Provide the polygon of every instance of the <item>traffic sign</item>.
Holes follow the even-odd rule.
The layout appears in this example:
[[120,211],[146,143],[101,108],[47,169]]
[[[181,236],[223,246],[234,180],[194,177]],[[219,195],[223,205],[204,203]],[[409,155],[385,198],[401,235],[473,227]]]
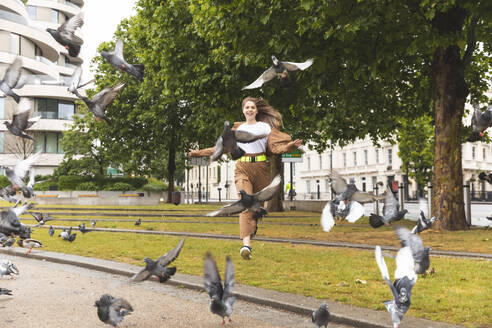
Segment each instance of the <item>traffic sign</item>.
[[294,151],[287,153],[282,154],[282,162],[295,162],[299,163],[303,161],[302,158],[302,156],[303,152],[299,149],[295,149]]

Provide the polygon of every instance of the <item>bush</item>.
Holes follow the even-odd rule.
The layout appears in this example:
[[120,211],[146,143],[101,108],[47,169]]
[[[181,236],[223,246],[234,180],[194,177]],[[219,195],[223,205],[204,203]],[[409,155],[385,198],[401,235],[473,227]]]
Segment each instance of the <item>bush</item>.
[[3,176],[0,176],[0,187],[3,188],[4,188],[11,184],[10,183],[6,176],[5,175],[1,175]]
[[95,183],[91,181],[87,181],[89,182],[83,182],[79,184],[76,186],[76,190],[81,190],[90,191],[88,190],[95,191],[100,190],[100,187]]
[[41,183],[35,184],[33,189],[39,191],[43,191],[50,190],[50,186],[57,186],[57,183],[52,181],[46,181]]
[[105,186],[104,190],[111,191],[128,191],[134,189],[134,187],[130,184],[122,182],[117,182],[113,184],[109,184]]
[[160,192],[164,191],[168,189],[168,185],[166,183],[159,181],[153,181],[143,186],[142,188],[144,191],[153,192]]
[[79,176],[60,176],[58,179],[58,186],[59,190],[76,190],[77,185],[84,182],[87,182],[89,179],[85,177]]

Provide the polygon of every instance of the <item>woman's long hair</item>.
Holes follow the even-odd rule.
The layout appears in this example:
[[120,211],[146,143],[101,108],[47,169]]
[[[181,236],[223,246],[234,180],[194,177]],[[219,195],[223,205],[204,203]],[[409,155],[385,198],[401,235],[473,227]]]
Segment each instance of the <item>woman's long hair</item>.
[[255,103],[257,108],[258,112],[256,116],[256,120],[259,121],[264,122],[268,124],[273,128],[277,128],[277,129],[281,126],[283,127],[282,115],[265,100],[263,99],[251,97],[245,97],[242,102],[242,108],[244,108],[246,102],[251,101]]

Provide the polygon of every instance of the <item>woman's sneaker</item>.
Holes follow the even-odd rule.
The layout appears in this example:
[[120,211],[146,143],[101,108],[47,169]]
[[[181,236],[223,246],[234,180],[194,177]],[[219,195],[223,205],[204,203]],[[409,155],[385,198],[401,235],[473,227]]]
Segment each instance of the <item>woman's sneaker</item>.
[[240,253],[241,257],[246,260],[250,260],[251,258],[251,254],[252,252],[251,247],[247,246],[243,246],[242,248],[241,246]]

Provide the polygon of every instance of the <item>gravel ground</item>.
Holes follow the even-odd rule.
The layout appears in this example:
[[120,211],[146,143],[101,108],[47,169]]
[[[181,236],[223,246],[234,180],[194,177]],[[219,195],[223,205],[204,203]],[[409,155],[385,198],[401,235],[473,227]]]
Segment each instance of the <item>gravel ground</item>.
[[[133,306],[134,312],[125,318],[120,327],[221,327],[221,318],[208,312],[209,299],[207,294],[149,281],[136,284],[127,284],[127,278],[68,265],[57,264],[49,262],[9,256],[2,256],[1,258],[9,259],[19,268],[20,274],[13,279],[5,277],[0,278],[0,286],[13,290],[13,296],[0,296],[0,327],[32,328],[83,327],[104,327],[105,325],[98,319],[94,302],[104,293],[127,299]],[[257,328],[268,327],[315,327],[308,318],[241,301],[236,301],[231,323],[227,323],[226,327],[253,327]],[[329,324],[333,328],[348,328],[343,325]]]

